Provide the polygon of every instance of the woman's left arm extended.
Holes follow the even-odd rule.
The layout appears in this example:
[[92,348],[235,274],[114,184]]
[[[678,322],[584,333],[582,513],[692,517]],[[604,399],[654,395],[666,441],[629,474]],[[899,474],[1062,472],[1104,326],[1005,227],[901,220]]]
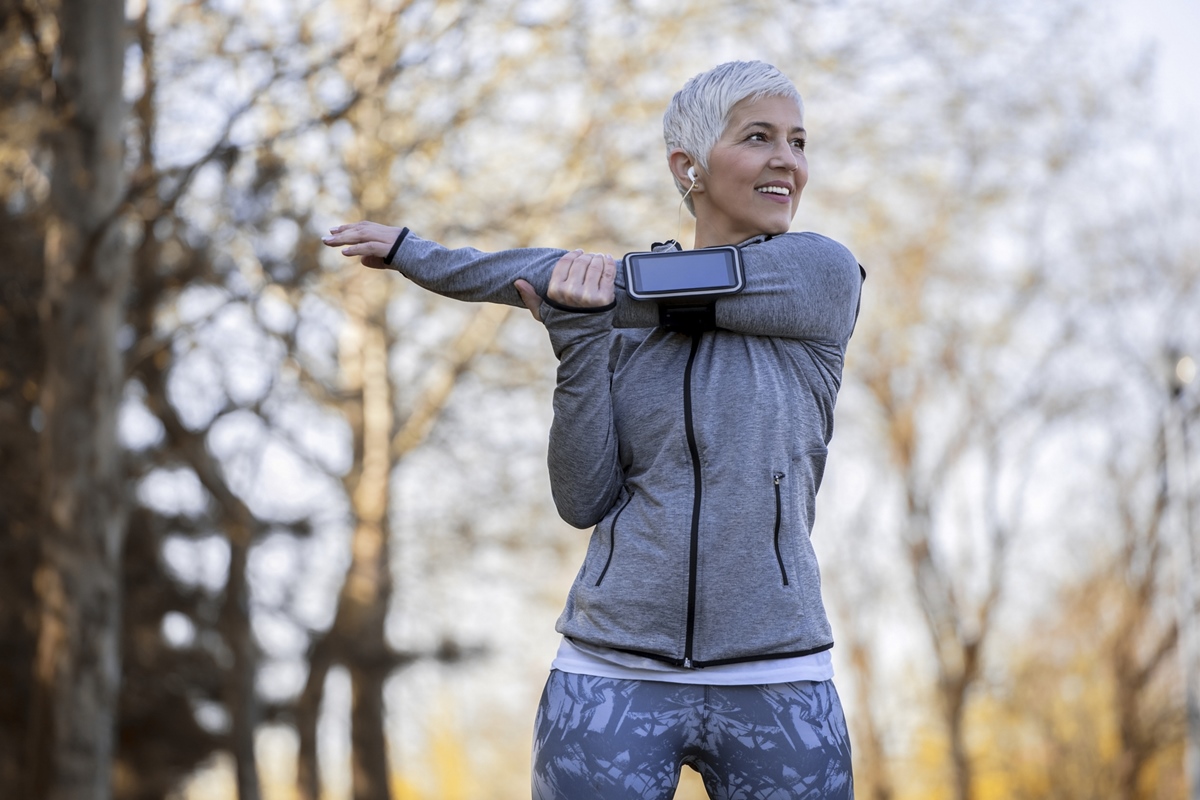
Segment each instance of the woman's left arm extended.
[[468,247],[452,249],[422,238],[402,228],[364,221],[334,227],[322,241],[329,247],[340,247],[343,255],[360,258],[365,266],[376,269],[395,269],[421,287],[451,298],[471,302],[489,302],[517,306],[526,305],[513,283],[519,279],[526,280],[539,296],[545,297],[554,266],[568,251],[551,248],[520,248],[489,253]]

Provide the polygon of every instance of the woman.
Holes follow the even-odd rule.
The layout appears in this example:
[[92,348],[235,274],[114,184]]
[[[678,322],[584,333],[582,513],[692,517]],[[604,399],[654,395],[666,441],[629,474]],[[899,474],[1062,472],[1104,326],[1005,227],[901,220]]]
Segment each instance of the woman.
[[325,241],[372,267],[393,266],[415,282],[452,298],[526,305],[545,323],[559,362],[549,454],[552,491],[561,516],[576,527],[593,528],[588,552],[556,627],[564,635],[537,713],[533,767],[534,798],[672,798],[683,763],[699,770],[711,798],[852,798],[849,738],[831,674],[832,635],[821,600],[818,569],[809,539],[847,343],[856,322],[862,272],[843,246],[814,233],[788,234],[807,175],[802,101],[791,82],[772,67],[759,62],[732,62],[695,77],[673,98],[663,120],[669,170],[696,219],[695,248],[734,244],[745,266],[745,289],[715,302],[715,330],[683,333],[660,327],[656,305],[632,300],[611,256],[526,248],[493,254],[447,248],[375,222],[338,226]]

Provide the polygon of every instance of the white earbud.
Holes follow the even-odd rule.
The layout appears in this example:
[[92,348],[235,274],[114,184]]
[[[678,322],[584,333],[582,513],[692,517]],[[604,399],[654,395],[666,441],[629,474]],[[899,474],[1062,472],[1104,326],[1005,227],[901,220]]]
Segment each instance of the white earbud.
[[687,169],[687,176],[694,185],[698,180],[695,167],[692,166]]

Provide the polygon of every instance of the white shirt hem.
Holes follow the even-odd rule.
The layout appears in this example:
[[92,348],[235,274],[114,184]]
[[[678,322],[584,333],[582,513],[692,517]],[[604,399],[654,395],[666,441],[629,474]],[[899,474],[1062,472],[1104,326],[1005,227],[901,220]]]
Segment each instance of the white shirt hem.
[[830,650],[804,656],[743,662],[695,669],[687,669],[651,659],[605,648],[588,646],[563,637],[551,667],[562,672],[622,680],[636,680],[708,685],[763,685],[807,681],[820,682],[833,679],[834,674]]

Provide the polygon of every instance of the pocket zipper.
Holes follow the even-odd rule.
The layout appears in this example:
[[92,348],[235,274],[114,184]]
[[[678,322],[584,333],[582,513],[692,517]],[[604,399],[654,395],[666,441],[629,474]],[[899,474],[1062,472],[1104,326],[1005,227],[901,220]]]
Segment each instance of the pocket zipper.
[[787,475],[777,472],[772,475],[775,495],[775,516],[774,539],[775,552],[784,586],[790,585],[782,555],[780,538],[781,530],[782,506],[780,482]]
[[595,584],[596,588],[600,586],[611,564],[615,550],[615,531],[617,522],[620,516],[633,498],[633,491],[629,496],[614,517],[610,530],[610,551],[604,567],[601,572]]

